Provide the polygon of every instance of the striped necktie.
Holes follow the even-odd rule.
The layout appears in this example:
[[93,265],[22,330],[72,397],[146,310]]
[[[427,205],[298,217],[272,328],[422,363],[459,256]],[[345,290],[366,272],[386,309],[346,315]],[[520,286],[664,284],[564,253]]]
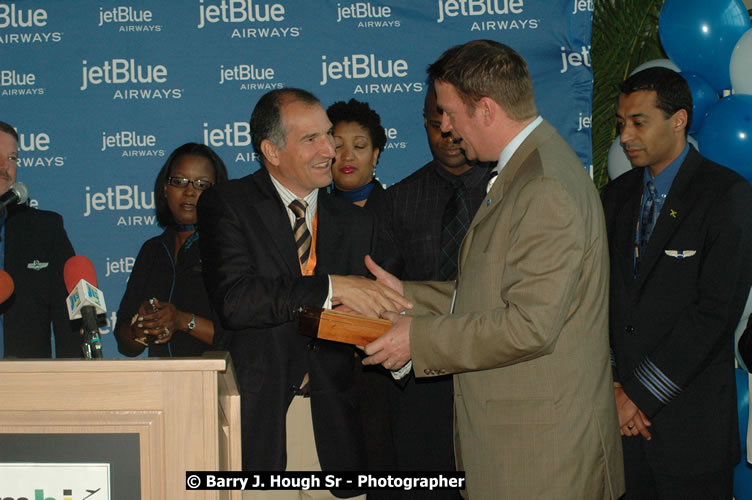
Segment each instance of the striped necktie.
[[305,267],[309,255],[311,243],[311,235],[307,227],[305,217],[307,207],[308,203],[304,200],[297,199],[292,201],[289,205],[290,210],[294,213],[296,218],[293,227],[294,236],[296,243],[297,251],[301,266]]
[[647,194],[641,216],[641,225],[640,244],[643,248],[647,246],[649,240],[652,233],[659,214],[656,205],[659,196],[652,180],[647,182]]

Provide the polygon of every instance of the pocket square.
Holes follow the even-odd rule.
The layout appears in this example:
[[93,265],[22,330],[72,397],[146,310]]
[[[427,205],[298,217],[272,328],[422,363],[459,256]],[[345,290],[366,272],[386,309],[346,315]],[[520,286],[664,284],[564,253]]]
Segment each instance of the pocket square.
[[681,259],[694,256],[697,252],[694,250],[664,250],[665,254],[669,256],[674,258]]
[[30,269],[37,271],[48,267],[49,263],[47,262],[41,262],[38,260],[34,260],[34,261],[27,264],[27,268]]

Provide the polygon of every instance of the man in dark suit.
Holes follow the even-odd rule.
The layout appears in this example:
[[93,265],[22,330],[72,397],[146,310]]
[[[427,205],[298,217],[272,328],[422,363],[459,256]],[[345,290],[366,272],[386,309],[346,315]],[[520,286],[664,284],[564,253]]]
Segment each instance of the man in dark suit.
[[[457,252],[469,224],[486,194],[486,187],[490,172],[487,164],[473,168],[449,133],[441,132],[441,113],[437,106],[435,87],[430,85],[425,96],[423,114],[428,142],[433,159],[406,178],[387,189],[384,195],[370,203],[379,223],[376,259],[383,268],[403,280],[453,280],[457,273]],[[427,470],[455,471],[453,444],[453,408],[452,377],[448,376],[419,379],[409,375],[401,385],[390,381],[386,384],[397,467],[404,471]],[[401,492],[401,498],[459,498],[457,491],[414,491]],[[456,214],[464,211],[464,219]]]
[[[245,470],[359,470],[364,469],[363,436],[352,378],[356,359],[354,346],[308,338],[298,333],[298,309],[303,306],[328,307],[339,302],[375,316],[382,310],[398,307],[372,284],[373,296],[359,287],[374,283],[361,277],[340,276],[366,274],[363,257],[372,250],[373,216],[351,203],[318,191],[332,182],[331,164],[335,154],[332,125],[316,97],[300,89],[283,89],[264,94],[257,104],[249,121],[254,149],[261,156],[264,168],[252,175],[216,186],[203,194],[198,203],[204,278],[214,308],[226,330],[232,331],[228,340],[241,392],[243,466]],[[353,496],[357,492],[336,492],[342,496]],[[270,492],[259,492],[258,498],[268,498]]]
[[[56,358],[81,358],[80,336],[72,331],[65,304],[67,295],[63,275],[64,263],[75,253],[66,233],[61,216],[57,213],[31,208],[25,205],[9,206],[7,214],[0,217],[0,266],[12,277],[15,287],[14,292],[0,307],[0,358],[48,358],[52,356],[52,338],[51,323],[54,327]],[[16,180],[18,155],[18,134],[12,126],[0,120],[0,194],[4,194]]]
[[748,220],[752,210],[752,189],[741,176],[701,156],[686,140],[692,112],[691,90],[679,74],[664,68],[649,68],[628,78],[621,86],[617,113],[621,143],[635,168],[610,183],[603,192],[611,261],[610,309],[610,333],[615,392],[624,449],[627,498],[725,499],[732,498],[733,468],[740,456],[734,369],[734,335],[752,279],[752,243]]

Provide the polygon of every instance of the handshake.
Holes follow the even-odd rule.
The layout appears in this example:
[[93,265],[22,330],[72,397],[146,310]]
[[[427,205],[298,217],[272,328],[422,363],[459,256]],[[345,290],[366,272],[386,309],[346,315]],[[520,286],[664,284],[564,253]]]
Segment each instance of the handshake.
[[373,318],[381,318],[391,321],[392,327],[382,336],[365,346],[359,346],[369,356],[362,360],[364,364],[381,364],[389,370],[397,370],[410,360],[409,343],[409,327],[411,319],[401,313],[414,307],[403,295],[404,291],[402,282],[375,263],[370,256],[365,256],[366,267],[377,279],[373,280],[359,276],[348,276],[330,275],[332,290],[332,305],[337,307],[337,311],[354,313]]

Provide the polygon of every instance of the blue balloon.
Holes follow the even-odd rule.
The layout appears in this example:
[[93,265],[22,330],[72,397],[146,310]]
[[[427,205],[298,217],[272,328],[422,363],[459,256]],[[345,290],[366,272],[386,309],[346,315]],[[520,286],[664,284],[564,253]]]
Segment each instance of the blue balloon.
[[737,42],[750,27],[750,19],[742,0],[666,0],[659,15],[659,33],[662,44],[667,54],[682,70],[697,73],[705,78],[720,95],[726,89],[731,89],[730,70],[730,61],[733,50]]
[[710,107],[698,136],[699,145],[703,155],[712,160],[736,171],[748,180],[752,182],[752,95],[733,94],[725,97]]
[[719,96],[705,79],[696,73],[688,72],[681,72],[682,77],[687,81],[692,95],[693,106],[692,115],[693,115],[689,130],[689,134],[696,134],[701,128],[707,112],[710,107],[719,100]]
[[742,451],[742,458],[735,468],[734,473],[734,485],[733,492],[736,500],[748,500],[752,499],[752,468],[747,462],[747,452],[746,445],[747,429],[749,413],[749,400],[748,373],[740,368],[736,368],[737,401],[740,435]]

